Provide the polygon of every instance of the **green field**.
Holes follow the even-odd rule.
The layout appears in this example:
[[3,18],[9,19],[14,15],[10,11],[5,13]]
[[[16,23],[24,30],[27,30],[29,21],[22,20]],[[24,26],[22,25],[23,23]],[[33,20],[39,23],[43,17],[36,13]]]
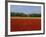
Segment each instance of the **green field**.
[[13,16],[20,17],[41,17],[41,14],[37,14],[33,13],[34,14],[28,14],[16,12],[15,14],[15,12],[11,12],[11,16],[15,17]]

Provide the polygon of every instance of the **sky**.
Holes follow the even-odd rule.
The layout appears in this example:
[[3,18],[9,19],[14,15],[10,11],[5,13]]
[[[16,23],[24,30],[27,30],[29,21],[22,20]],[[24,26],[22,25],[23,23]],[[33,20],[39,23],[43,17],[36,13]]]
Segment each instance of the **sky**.
[[10,7],[10,11],[13,12],[15,12],[16,14],[16,12],[28,14],[34,14],[32,13],[39,14],[41,13],[41,6],[30,6],[18,5],[11,5]]

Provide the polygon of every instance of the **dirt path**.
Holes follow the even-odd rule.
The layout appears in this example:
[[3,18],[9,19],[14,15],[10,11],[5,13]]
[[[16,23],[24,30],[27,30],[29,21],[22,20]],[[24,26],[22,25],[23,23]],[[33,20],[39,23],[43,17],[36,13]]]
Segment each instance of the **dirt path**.
[[41,17],[10,17],[13,19],[41,19]]

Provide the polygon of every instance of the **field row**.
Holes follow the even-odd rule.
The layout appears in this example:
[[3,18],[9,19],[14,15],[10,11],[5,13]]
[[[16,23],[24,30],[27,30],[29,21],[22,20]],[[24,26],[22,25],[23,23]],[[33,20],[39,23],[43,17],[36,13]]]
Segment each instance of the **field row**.
[[11,17],[11,30],[12,32],[17,31],[29,31],[36,30],[40,30],[41,28],[41,19],[12,19]]

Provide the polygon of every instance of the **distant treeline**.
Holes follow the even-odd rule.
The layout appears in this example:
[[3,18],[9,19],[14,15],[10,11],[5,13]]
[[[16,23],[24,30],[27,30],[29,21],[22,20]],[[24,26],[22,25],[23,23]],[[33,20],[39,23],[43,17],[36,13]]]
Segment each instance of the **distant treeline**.
[[13,16],[24,17],[41,17],[41,14],[26,14],[17,12],[15,13],[16,12],[11,12],[11,16],[15,17]]

